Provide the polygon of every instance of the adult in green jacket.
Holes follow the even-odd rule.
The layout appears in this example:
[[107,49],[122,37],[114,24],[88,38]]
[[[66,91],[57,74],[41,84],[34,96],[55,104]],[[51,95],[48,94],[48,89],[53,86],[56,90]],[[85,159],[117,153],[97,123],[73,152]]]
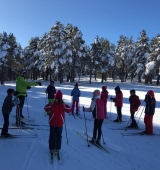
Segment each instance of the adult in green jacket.
[[21,117],[22,118],[24,118],[23,114],[22,113],[23,106],[25,101],[25,97],[27,97],[27,92],[26,94],[27,89],[30,89],[32,85],[33,86],[37,86],[37,85],[41,86],[41,82],[29,82],[25,81],[25,78],[26,72],[27,71],[23,70],[19,73],[21,74],[17,77],[16,84],[16,95],[19,99],[20,100],[20,104],[18,106],[17,104],[16,115],[16,124],[19,124],[21,122],[21,124],[25,123],[21,121]]

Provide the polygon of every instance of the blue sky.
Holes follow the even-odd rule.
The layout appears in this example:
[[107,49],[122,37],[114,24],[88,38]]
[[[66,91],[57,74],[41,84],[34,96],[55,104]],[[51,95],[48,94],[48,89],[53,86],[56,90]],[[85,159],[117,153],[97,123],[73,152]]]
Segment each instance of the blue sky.
[[111,42],[117,44],[120,34],[128,37],[133,36],[135,42],[140,35],[140,33],[144,28],[147,32],[150,39],[160,33],[160,13],[159,9],[160,5],[160,0],[0,0],[0,34],[4,31],[8,33],[13,33],[16,37],[18,42],[24,47],[28,45],[28,42],[31,37],[40,36],[49,31],[56,21],[60,21],[65,27],[68,22],[78,27],[83,33],[83,38],[86,42],[87,46],[91,44],[96,36],[107,38]]

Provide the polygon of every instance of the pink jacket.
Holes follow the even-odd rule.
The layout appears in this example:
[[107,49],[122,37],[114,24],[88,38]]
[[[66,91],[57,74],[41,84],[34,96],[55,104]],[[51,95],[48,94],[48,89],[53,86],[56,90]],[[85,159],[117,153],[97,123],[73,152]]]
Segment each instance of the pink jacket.
[[92,112],[93,117],[96,119],[105,119],[104,107],[104,103],[102,99],[101,100],[100,96],[95,96],[92,100],[91,104],[90,109]]

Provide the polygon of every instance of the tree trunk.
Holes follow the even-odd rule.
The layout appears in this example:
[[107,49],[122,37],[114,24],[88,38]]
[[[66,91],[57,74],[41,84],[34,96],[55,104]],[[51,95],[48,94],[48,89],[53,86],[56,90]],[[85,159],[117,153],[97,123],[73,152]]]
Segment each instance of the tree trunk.
[[50,67],[49,70],[50,82],[52,79],[52,71]]
[[158,74],[157,79],[156,85],[158,86],[160,81],[160,74],[159,76]]
[[49,72],[48,68],[46,68],[45,80],[48,81],[48,72]]
[[37,79],[35,77],[35,68],[33,68],[33,80]]
[[1,78],[1,85],[5,84],[4,83],[4,62],[2,65]]
[[89,83],[91,84],[92,73],[92,69],[90,69],[90,78]]
[[160,77],[160,64],[158,62],[157,73],[157,80],[156,85],[158,86],[159,85]]
[[12,70],[10,66],[9,68],[9,79],[11,82],[12,78]]
[[94,74],[95,80],[97,79],[97,74],[96,70]]
[[43,81],[45,77],[44,71],[42,73]]
[[67,82],[71,81],[70,80],[70,76],[71,77],[70,73],[68,73],[67,78]]
[[131,76],[131,82],[132,82],[134,77],[134,73],[132,71]]
[[101,84],[102,82],[103,84],[104,78],[104,73],[102,73],[101,77],[102,76]]

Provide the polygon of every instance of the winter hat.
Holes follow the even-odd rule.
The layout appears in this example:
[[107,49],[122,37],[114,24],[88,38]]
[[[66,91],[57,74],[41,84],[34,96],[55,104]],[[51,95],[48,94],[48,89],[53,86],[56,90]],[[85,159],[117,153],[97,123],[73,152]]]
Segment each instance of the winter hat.
[[8,94],[15,93],[15,90],[13,89],[8,89],[7,92]]
[[135,95],[135,90],[133,88],[131,91],[130,89],[130,93],[134,93]]
[[118,85],[115,89],[115,91],[120,91],[120,87]]
[[107,88],[107,86],[102,86],[102,88],[106,90]]
[[78,83],[77,84],[76,82],[75,87],[78,87]]
[[93,96],[100,96],[100,91],[98,89],[93,92]]
[[150,90],[146,93],[148,94],[153,98],[155,98],[154,92],[151,90]]
[[50,81],[51,84],[55,84],[54,83],[53,79],[52,81]]
[[62,99],[62,92],[59,90],[58,90],[55,97],[57,99]]

